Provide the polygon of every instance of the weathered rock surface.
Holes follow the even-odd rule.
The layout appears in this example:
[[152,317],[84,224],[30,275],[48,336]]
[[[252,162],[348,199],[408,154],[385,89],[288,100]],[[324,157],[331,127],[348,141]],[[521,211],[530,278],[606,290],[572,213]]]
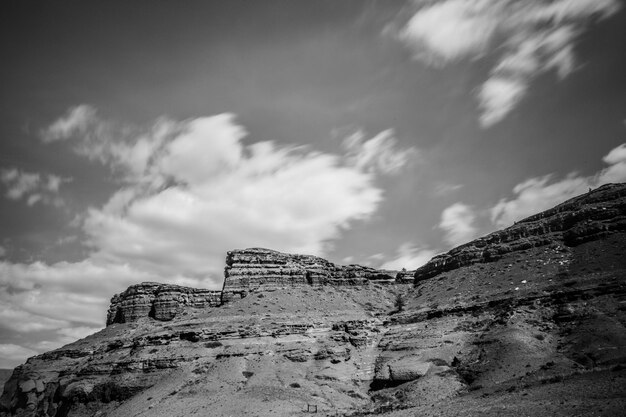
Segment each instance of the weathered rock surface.
[[107,324],[131,322],[143,317],[149,317],[159,320],[165,321],[173,319],[181,309],[185,307],[202,308],[219,306],[221,302],[221,292],[150,282],[146,282],[129,287],[123,292],[114,296],[107,314]]
[[260,291],[286,287],[313,285],[366,285],[372,281],[387,283],[394,283],[396,278],[396,271],[383,271],[358,265],[340,266],[316,256],[287,254],[263,248],[249,248],[251,249],[229,251],[226,260],[224,291],[224,300],[230,300],[235,295],[244,295],[251,291]]
[[427,279],[444,272],[475,263],[496,261],[508,253],[546,245],[557,242],[571,247],[587,241],[603,238],[612,233],[626,231],[626,184],[609,184],[569,200],[553,208],[525,219],[508,228],[498,231],[455,248],[448,252],[434,257],[426,264],[415,271],[414,277],[416,281]]
[[402,275],[394,271],[384,271],[358,265],[339,266],[322,258],[309,255],[289,254],[261,248],[252,248],[241,250],[230,251],[227,255],[223,291],[216,291],[149,282],[133,285],[123,292],[114,296],[107,314],[107,324],[131,322],[148,317],[163,321],[171,320],[186,307],[199,308],[216,307],[234,299],[239,299],[254,291],[265,291],[288,287],[329,285],[342,286],[367,285],[371,282],[383,284],[408,284],[406,273]]
[[[367,268],[346,269],[317,258],[254,249],[229,253],[225,291],[248,294],[219,305],[219,294],[193,293],[179,287],[168,289],[161,308],[156,303],[159,284],[141,284],[114,298],[109,316],[113,322],[100,332],[59,349],[32,358],[14,371],[0,399],[0,415],[26,417],[159,417],[251,415],[293,416],[314,406],[320,414],[419,416],[622,415],[626,404],[626,233],[622,230],[624,185],[604,187],[524,221],[525,235],[506,229],[497,241],[492,235],[463,246],[480,255],[478,248],[500,248],[494,257],[472,256],[467,263],[439,271],[413,285],[390,285],[386,282],[401,282],[402,273],[377,281]],[[402,309],[397,306],[398,294],[406,302]]]

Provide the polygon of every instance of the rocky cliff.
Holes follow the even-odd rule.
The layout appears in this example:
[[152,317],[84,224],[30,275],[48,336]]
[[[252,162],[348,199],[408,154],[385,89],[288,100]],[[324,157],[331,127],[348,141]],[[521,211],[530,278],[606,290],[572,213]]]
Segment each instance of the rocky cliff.
[[151,318],[161,321],[169,321],[188,308],[200,309],[219,306],[235,299],[241,299],[251,292],[273,290],[284,288],[325,285],[344,286],[367,285],[374,282],[381,284],[408,284],[407,274],[375,269],[358,265],[340,266],[319,257],[309,255],[289,254],[262,248],[241,249],[227,252],[223,291],[216,291],[149,282],[133,285],[123,292],[113,297],[107,315],[107,324],[132,322],[142,318]]
[[150,282],[146,282],[129,287],[125,292],[113,296],[107,315],[107,324],[131,322],[143,317],[149,317],[159,320],[165,321],[173,319],[180,311],[186,307],[202,308],[219,306],[221,302],[221,292]]
[[394,283],[397,275],[396,271],[383,271],[358,265],[340,266],[319,257],[308,255],[287,254],[263,248],[253,248],[242,250],[229,251],[226,258],[224,289],[225,299],[231,299],[234,294],[245,294],[251,291],[261,291],[289,286],[322,285],[366,285],[372,281],[384,283]]
[[457,268],[476,263],[493,262],[512,252],[558,243],[568,246],[575,246],[587,241],[603,238],[612,233],[626,231],[626,187],[622,184],[609,184],[567,201],[551,209],[524,219],[509,227],[455,248],[444,254],[436,256],[423,266],[415,271],[414,277],[417,282]]
[[415,275],[423,277],[413,285],[387,285],[405,279],[406,271],[395,276],[356,266],[341,267],[316,257],[283,254],[259,248],[228,253],[224,294],[244,295],[220,304],[218,293],[148,283],[135,286],[113,298],[107,327],[94,335],[31,359],[14,371],[0,399],[0,415],[26,417],[138,417],[227,415],[280,416],[306,415],[312,409],[323,415],[456,416],[583,415],[622,415],[626,404],[626,234],[623,225],[626,184],[603,187],[438,257]]

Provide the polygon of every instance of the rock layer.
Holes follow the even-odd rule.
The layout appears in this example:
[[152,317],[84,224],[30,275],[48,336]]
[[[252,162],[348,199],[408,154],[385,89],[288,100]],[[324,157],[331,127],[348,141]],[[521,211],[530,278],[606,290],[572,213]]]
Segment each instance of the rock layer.
[[574,246],[592,240],[599,239],[613,233],[626,230],[626,184],[609,184],[567,201],[553,208],[527,218],[506,229],[495,232],[453,249],[446,253],[434,257],[426,264],[415,271],[414,278],[416,282],[433,277],[441,273],[475,263],[492,262],[499,259],[505,254],[555,243],[561,243],[568,246]]
[[113,297],[107,314],[107,324],[132,322],[142,318],[149,317],[163,321],[171,320],[184,308],[197,308],[216,307],[234,299],[242,298],[252,291],[274,290],[278,288],[323,285],[343,286],[366,285],[373,281],[383,284],[407,284],[406,276],[392,271],[379,270],[358,265],[339,266],[322,258],[310,255],[288,254],[261,248],[229,251],[227,255],[223,291],[216,291],[149,282],[133,285],[123,292]]
[[107,315],[107,324],[131,322],[143,317],[150,317],[158,320],[165,321],[173,319],[181,309],[185,307],[202,308],[219,306],[221,302],[221,292],[202,289],[197,289],[173,285],[150,282],[145,282],[130,287],[123,292],[113,297]]
[[286,287],[313,285],[332,285],[339,286],[366,285],[371,281],[386,283],[394,283],[396,278],[396,271],[383,271],[358,265],[340,266],[316,256],[287,254],[263,248],[252,248],[248,249],[229,251],[226,260],[224,291],[224,300],[229,301],[234,295],[244,295],[251,291],[260,291]]

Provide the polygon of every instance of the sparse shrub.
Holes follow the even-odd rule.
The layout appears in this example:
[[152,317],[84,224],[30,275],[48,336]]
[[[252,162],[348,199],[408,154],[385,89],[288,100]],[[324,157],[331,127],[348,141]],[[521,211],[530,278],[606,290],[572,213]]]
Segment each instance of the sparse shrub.
[[205,347],[210,348],[215,348],[223,346],[223,345],[221,342],[217,341],[210,341],[205,344]]
[[396,309],[397,312],[399,312],[403,311],[406,304],[406,300],[404,298],[402,294],[398,293],[396,296],[394,303],[394,305]]

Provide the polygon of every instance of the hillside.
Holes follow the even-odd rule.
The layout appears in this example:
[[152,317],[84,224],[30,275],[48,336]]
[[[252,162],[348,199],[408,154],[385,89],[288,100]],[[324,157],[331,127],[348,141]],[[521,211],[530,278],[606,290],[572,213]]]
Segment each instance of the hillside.
[[218,292],[152,283],[138,284],[113,297],[105,329],[82,340],[28,360],[15,370],[0,399],[0,416],[224,416],[228,415],[275,416],[306,415],[316,409],[318,415],[455,416],[582,415],[622,415],[626,403],[626,184],[607,185],[438,256],[414,273],[413,282],[407,284],[406,275],[353,265],[341,266],[313,256],[285,254],[258,248],[228,252],[223,291]]

